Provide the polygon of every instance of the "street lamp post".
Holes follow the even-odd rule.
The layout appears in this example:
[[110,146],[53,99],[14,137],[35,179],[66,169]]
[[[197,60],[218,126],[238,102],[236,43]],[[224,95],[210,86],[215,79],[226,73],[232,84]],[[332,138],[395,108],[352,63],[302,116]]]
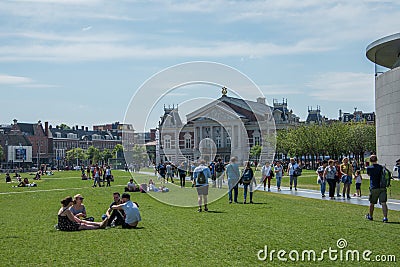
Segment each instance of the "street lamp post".
[[38,171],[40,169],[39,165],[40,161],[40,141],[37,142],[38,147],[37,158],[37,165]]

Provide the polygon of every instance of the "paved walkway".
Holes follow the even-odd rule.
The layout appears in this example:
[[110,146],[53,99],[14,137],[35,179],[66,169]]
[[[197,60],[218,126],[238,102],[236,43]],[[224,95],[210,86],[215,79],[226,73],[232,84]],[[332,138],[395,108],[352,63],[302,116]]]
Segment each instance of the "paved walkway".
[[[282,187],[280,192],[277,191],[277,187],[271,185],[271,192],[269,193],[280,194],[291,195],[295,196],[308,198],[319,199],[322,201],[332,201],[358,205],[369,206],[368,195],[362,196],[361,198],[357,197],[351,197],[351,199],[343,199],[342,197],[338,197],[334,200],[330,200],[328,196],[328,191],[326,193],[326,197],[322,198],[319,190],[303,189],[299,188],[296,192],[293,188],[292,192],[288,187]],[[388,190],[388,199],[387,203],[389,210],[395,210],[400,211],[400,200],[395,199],[391,199],[389,194],[390,190]],[[139,173],[153,176],[154,178],[154,173],[148,172],[139,172]],[[263,191],[263,187],[257,187],[257,191]],[[382,206],[378,204],[374,206],[381,208],[380,207]],[[328,184],[326,188],[328,189]]]
[[[290,195],[309,198],[318,199],[325,201],[330,201],[341,202],[350,204],[354,204],[366,206],[370,206],[369,205],[368,195],[360,197],[351,197],[351,199],[343,199],[342,197],[338,197],[334,200],[330,200],[327,193],[325,198],[322,198],[320,191],[307,189],[303,189],[299,188],[296,192],[293,188],[292,192],[288,187],[281,187],[281,191],[277,192],[277,186],[271,186],[271,193],[280,194]],[[389,210],[395,210],[400,211],[400,200],[394,199],[390,199],[390,195],[387,196],[389,197],[387,203]],[[381,205],[377,204],[376,207],[381,207]],[[263,191],[263,188],[259,188],[257,189]],[[390,191],[388,190],[388,195]],[[328,185],[327,188],[328,190]]]

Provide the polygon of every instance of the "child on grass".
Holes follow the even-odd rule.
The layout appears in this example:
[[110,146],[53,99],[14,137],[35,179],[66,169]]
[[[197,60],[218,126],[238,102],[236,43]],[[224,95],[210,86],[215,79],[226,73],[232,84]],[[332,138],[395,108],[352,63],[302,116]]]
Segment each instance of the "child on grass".
[[357,170],[355,173],[355,178],[356,190],[356,194],[354,194],[358,197],[361,197],[361,189],[362,177],[360,171],[361,170]]

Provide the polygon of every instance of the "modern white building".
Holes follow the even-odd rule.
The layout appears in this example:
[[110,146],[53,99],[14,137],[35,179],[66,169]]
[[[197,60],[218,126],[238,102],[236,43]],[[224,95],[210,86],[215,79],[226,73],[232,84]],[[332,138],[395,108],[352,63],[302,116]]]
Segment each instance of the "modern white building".
[[375,104],[376,112],[377,154],[380,164],[384,164],[391,169],[395,164],[396,160],[400,159],[400,32],[377,40],[369,45],[366,50],[366,55],[368,59],[375,63],[375,70],[377,70],[377,65],[387,68],[387,72],[379,72],[375,71]]

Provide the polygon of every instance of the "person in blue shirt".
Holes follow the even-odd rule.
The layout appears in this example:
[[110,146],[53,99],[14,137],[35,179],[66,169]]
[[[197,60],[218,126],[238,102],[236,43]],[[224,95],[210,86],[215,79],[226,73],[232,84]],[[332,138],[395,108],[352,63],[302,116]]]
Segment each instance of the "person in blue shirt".
[[204,199],[204,211],[208,211],[207,202],[209,184],[208,183],[208,179],[211,178],[211,174],[210,170],[206,165],[205,167],[205,162],[204,160],[200,160],[200,162],[199,166],[194,169],[193,178],[194,176],[194,183],[197,190],[198,196],[198,205],[199,207],[198,212],[202,212],[202,205]]
[[387,201],[387,191],[386,187],[381,187],[381,182],[382,172],[384,167],[377,163],[378,160],[376,155],[370,155],[370,166],[367,167],[367,173],[370,177],[370,189],[369,202],[370,200],[369,212],[366,216],[366,219],[373,221],[374,206],[377,202],[378,198],[382,207],[383,214],[384,218],[383,217],[383,222],[388,222],[387,213],[388,215],[388,208],[386,203]]
[[297,192],[297,176],[295,175],[295,171],[299,166],[295,160],[294,158],[290,158],[290,163],[288,165],[287,173],[289,174],[290,180],[290,190],[292,190],[292,186],[294,182],[295,191],[296,190]]
[[122,228],[128,229],[137,228],[138,223],[141,221],[141,218],[137,203],[132,202],[130,199],[130,195],[127,193],[123,193],[121,197],[123,203],[118,205],[114,205],[110,208],[112,209],[119,210],[123,210],[125,213],[125,220],[122,226]]
[[238,185],[240,178],[240,174],[239,165],[235,162],[237,161],[236,157],[232,157],[229,164],[226,167],[226,174],[228,178],[228,184],[229,192],[228,190],[229,203],[232,203],[232,190],[233,192],[233,199],[234,203],[238,203],[237,199],[238,195]]

